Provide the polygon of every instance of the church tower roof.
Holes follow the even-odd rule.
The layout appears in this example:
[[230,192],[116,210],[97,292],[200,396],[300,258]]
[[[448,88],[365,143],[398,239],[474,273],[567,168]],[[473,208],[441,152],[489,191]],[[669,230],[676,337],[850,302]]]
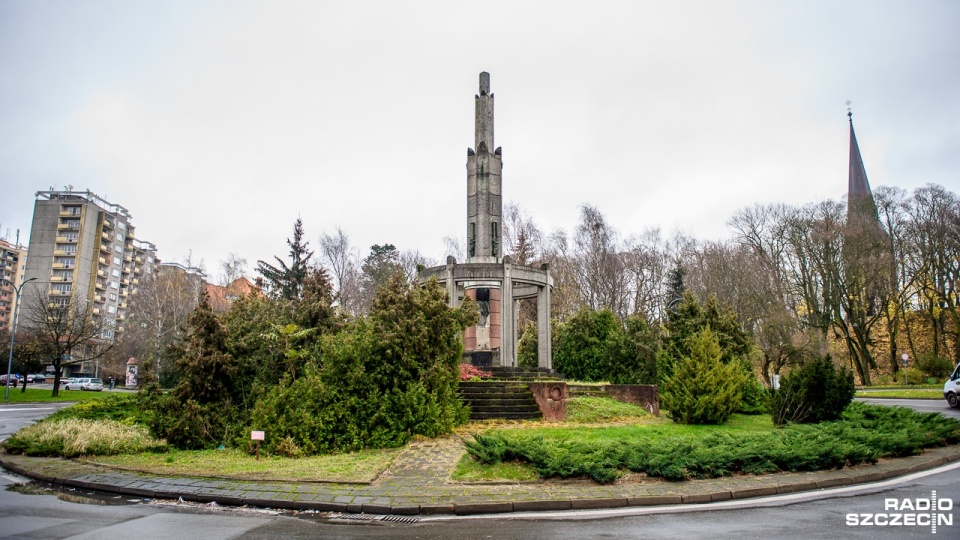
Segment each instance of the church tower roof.
[[848,215],[854,211],[870,212],[875,218],[876,214],[875,203],[865,169],[852,122],[852,113],[849,108],[848,101],[848,114],[850,139],[849,148],[848,197]]

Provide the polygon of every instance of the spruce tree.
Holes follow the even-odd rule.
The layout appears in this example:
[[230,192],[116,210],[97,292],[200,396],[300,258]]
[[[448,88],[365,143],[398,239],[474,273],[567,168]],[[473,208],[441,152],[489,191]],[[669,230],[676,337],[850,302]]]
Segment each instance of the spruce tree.
[[287,239],[287,243],[290,248],[290,262],[289,266],[280,257],[274,256],[279,266],[274,266],[261,260],[257,260],[257,272],[263,276],[267,283],[269,291],[274,295],[287,300],[298,300],[301,296],[304,282],[309,274],[309,262],[313,254],[308,247],[309,242],[305,241],[301,218],[297,218],[294,225],[293,238]]

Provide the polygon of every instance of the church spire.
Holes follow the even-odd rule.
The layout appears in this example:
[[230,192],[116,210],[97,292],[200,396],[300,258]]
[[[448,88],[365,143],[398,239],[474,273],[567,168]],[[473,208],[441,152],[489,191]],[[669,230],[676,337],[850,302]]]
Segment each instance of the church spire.
[[848,189],[848,217],[853,211],[867,212],[876,218],[876,207],[863,162],[852,123],[852,111],[848,100],[848,118],[850,126]]

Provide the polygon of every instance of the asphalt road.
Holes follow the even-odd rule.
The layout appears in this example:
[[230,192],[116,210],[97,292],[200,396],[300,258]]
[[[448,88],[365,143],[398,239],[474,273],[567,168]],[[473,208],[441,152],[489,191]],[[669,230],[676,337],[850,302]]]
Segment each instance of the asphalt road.
[[[960,463],[908,477],[882,483],[760,499],[700,505],[544,514],[427,518],[411,518],[406,522],[385,520],[369,515],[367,520],[341,519],[322,514],[289,514],[196,505],[178,505],[172,501],[151,501],[70,490],[61,491],[8,474],[0,474],[0,538],[84,539],[227,539],[330,538],[515,539],[654,538],[678,539],[707,538],[787,538],[806,539],[867,538],[960,538],[960,523],[952,524],[957,514],[952,501],[960,502]],[[52,406],[0,405],[0,439],[51,411]],[[930,512],[903,509],[904,505],[915,508],[928,504],[934,490],[943,509]],[[891,514],[901,514],[900,521],[920,518],[921,525],[891,525]],[[899,405],[923,408],[933,404],[891,399]],[[942,520],[935,536],[927,519]],[[894,504],[899,510],[884,510]],[[881,520],[883,527],[871,524]]]

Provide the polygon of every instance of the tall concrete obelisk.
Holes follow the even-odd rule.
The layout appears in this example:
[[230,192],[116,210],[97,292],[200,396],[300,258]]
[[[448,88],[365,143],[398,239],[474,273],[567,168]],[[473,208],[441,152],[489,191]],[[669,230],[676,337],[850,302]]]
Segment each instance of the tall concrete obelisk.
[[502,167],[501,150],[498,146],[494,151],[494,96],[490,91],[490,73],[482,72],[479,77],[479,94],[475,96],[475,150],[468,148],[467,171],[467,263],[498,263],[503,255],[501,222],[502,214]]

